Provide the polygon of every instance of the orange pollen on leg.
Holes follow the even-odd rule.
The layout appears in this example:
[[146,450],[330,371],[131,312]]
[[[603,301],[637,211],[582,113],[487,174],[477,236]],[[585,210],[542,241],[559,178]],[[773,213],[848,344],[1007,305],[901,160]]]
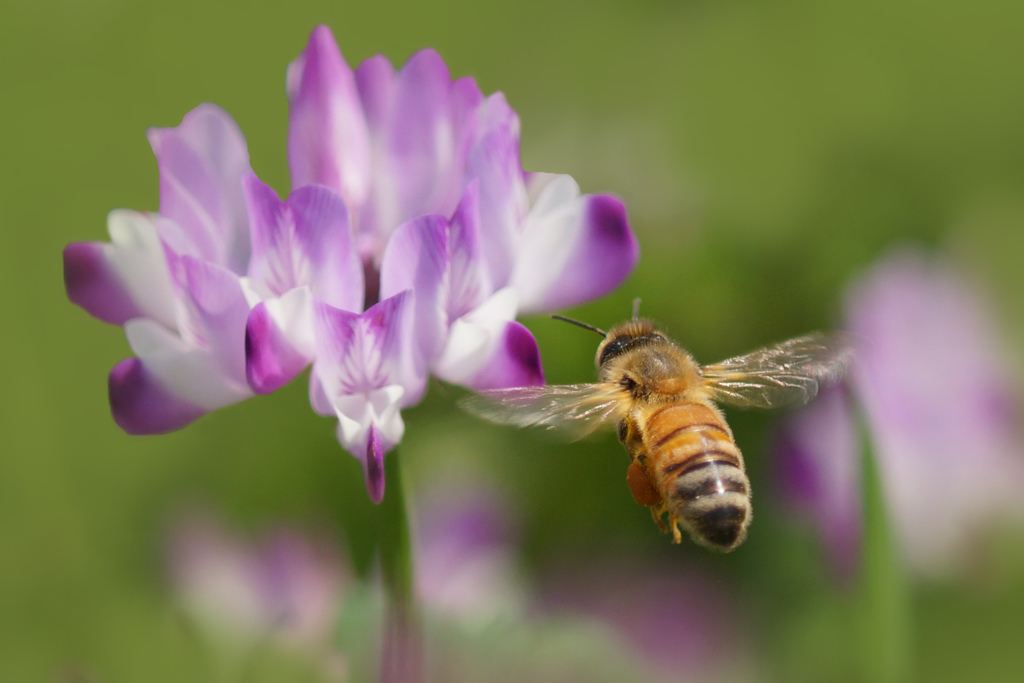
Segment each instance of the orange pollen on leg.
[[632,494],[637,503],[644,506],[654,506],[662,503],[662,496],[655,488],[648,473],[638,461],[634,460],[629,466],[627,472],[627,483]]

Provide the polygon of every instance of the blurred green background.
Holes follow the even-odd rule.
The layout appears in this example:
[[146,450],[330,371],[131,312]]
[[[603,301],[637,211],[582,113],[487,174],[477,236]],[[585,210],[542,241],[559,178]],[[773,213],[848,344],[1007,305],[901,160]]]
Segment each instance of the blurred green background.
[[[330,25],[350,66],[381,52],[399,66],[420,47],[436,47],[455,76],[474,75],[485,93],[502,90],[521,117],[525,169],[570,173],[587,192],[615,192],[625,199],[643,251],[639,268],[617,294],[568,313],[601,327],[625,318],[633,296],[704,363],[812,329],[839,325],[843,285],[893,246],[912,242],[947,254],[992,293],[1017,358],[1024,335],[1024,39],[1024,5],[1007,0],[693,1],[345,2],[134,2],[123,0],[5,0],[0,31],[0,280],[4,294],[0,428],[0,681],[216,681],[204,649],[180,624],[162,569],[164,533],[176,508],[200,500],[244,530],[281,519],[329,527],[345,537],[356,568],[367,572],[374,547],[374,517],[357,464],[335,442],[332,423],[311,413],[302,380],[273,395],[220,411],[171,436],[130,438],[114,426],[106,402],[106,374],[129,350],[119,329],[95,321],[64,298],[60,252],[67,241],[106,240],[105,217],[110,208],[157,208],[157,168],[143,132],[150,126],[173,126],[200,101],[215,101],[234,116],[247,137],[254,171],[281,193],[287,193],[285,67],[301,51],[315,23]],[[780,681],[871,680],[895,669],[914,681],[1018,680],[1024,661],[1024,577],[1015,561],[968,584],[895,586],[892,601],[833,583],[808,533],[773,516],[764,456],[776,415],[743,414],[730,418],[763,501],[748,545],[730,556],[712,556],[689,544],[670,546],[622,486],[625,458],[612,436],[569,445],[476,422],[453,407],[459,391],[434,384],[426,402],[408,412],[403,450],[411,490],[446,471],[474,472],[505,487],[523,517],[519,560],[526,576],[541,576],[552,567],[596,566],[617,557],[694,567],[718,577],[740,604],[747,679]],[[539,339],[550,382],[578,382],[593,377],[594,336],[540,317],[525,321]],[[878,670],[872,621],[879,617],[900,635],[904,664]],[[300,665],[269,661],[246,680],[314,680]]]

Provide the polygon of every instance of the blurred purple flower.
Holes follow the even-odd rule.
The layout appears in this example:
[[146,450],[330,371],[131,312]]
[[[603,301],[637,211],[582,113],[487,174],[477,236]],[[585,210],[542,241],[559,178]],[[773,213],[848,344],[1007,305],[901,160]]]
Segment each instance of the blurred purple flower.
[[370,496],[378,502],[384,494],[383,455],[403,436],[400,410],[421,400],[429,374],[477,390],[544,382],[536,340],[514,317],[578,304],[609,292],[630,273],[639,254],[622,202],[608,195],[583,195],[569,176],[524,173],[519,162],[519,120],[500,92],[485,98],[471,77],[452,81],[443,60],[430,49],[418,53],[397,73],[383,56],[368,59],[354,72],[346,65],[328,28],[315,28],[305,50],[288,68],[286,88],[290,103],[288,156],[294,190],[284,202],[251,172],[245,140],[231,117],[213,105],[200,105],[176,128],[149,131],[160,172],[160,210],[156,215],[117,210],[110,217],[111,244],[77,243],[64,249],[65,280],[69,298],[100,319],[123,326],[136,357],[121,361],[110,374],[110,398],[115,421],[129,433],[158,433],[180,428],[210,410],[281,387],[312,363],[310,397],[318,413],[337,417],[339,442],[363,463]]
[[[695,571],[682,569],[676,561],[668,566],[613,561],[582,568],[577,563],[565,573],[550,573],[542,578],[540,591],[532,595],[519,574],[516,551],[519,534],[517,512],[500,489],[473,476],[440,476],[436,485],[428,485],[417,507],[418,527],[416,553],[417,584],[422,603],[429,612],[473,628],[501,620],[508,625],[540,633],[551,624],[547,617],[571,615],[608,627],[646,662],[658,680],[691,679],[705,673],[730,674],[729,664],[722,658],[728,649],[732,663],[742,662],[742,638],[731,596],[721,584]],[[578,623],[564,631],[592,634]],[[528,666],[513,675],[530,677]],[[458,677],[454,671],[446,673],[445,680]]]
[[483,622],[500,617],[510,618],[523,613],[526,600],[525,590],[517,575],[515,549],[517,534],[510,507],[499,491],[481,481],[453,478],[444,479],[445,485],[428,491],[419,506],[416,557],[418,591],[424,605],[433,611],[465,621]]
[[255,543],[231,535],[214,517],[193,515],[179,520],[172,530],[168,551],[169,572],[174,591],[186,609],[205,624],[243,641],[261,641],[268,638],[288,646],[321,652],[329,646],[337,609],[349,578],[336,552],[329,545],[287,528],[279,528]]
[[[852,389],[865,418],[877,461],[885,502],[900,550],[916,573],[937,576],[960,569],[973,544],[1005,526],[1023,521],[1024,452],[1017,423],[1017,403],[1006,354],[1000,347],[995,323],[983,297],[949,266],[912,251],[900,251],[886,258],[849,289],[846,312],[849,329],[864,340],[852,379]],[[813,405],[790,425],[788,444],[798,446],[782,456],[800,455],[818,480],[830,483],[818,501],[831,509],[821,517],[829,529],[826,536],[831,547],[843,545],[850,532],[846,521],[858,515],[859,481],[854,463],[859,447],[852,415],[828,401]]]
[[792,513],[803,518],[815,526],[838,578],[845,581],[852,578],[858,564],[862,527],[860,448],[848,398],[840,385],[823,390],[814,403],[791,418],[780,432],[776,445],[778,452],[777,462],[778,486],[782,499],[791,509]]
[[583,568],[576,566],[566,573],[548,576],[543,589],[545,611],[552,613],[569,613],[604,623],[633,648],[653,670],[667,676],[667,680],[703,680],[703,674],[714,673],[715,680],[730,678],[730,663],[739,664],[743,659],[743,635],[731,595],[719,579],[715,580],[673,562],[670,566],[620,561],[611,561]]

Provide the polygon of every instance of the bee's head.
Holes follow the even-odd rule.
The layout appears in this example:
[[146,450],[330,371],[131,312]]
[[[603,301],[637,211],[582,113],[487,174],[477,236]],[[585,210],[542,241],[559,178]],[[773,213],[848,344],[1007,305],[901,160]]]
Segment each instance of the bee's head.
[[597,367],[601,368],[617,357],[633,349],[654,343],[665,343],[667,339],[657,326],[649,320],[635,318],[615,326],[606,334],[605,338],[598,347],[595,359]]

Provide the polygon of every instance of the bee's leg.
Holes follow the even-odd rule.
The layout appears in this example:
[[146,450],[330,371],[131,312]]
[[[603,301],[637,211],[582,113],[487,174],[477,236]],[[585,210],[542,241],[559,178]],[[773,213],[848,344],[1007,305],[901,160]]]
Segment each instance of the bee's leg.
[[679,518],[675,515],[670,513],[669,520],[671,527],[673,539],[672,543],[677,544],[681,543],[682,538],[681,533],[679,529]]
[[663,503],[660,505],[650,507],[652,517],[662,533],[667,533],[668,529],[662,517],[665,511],[665,506]]

